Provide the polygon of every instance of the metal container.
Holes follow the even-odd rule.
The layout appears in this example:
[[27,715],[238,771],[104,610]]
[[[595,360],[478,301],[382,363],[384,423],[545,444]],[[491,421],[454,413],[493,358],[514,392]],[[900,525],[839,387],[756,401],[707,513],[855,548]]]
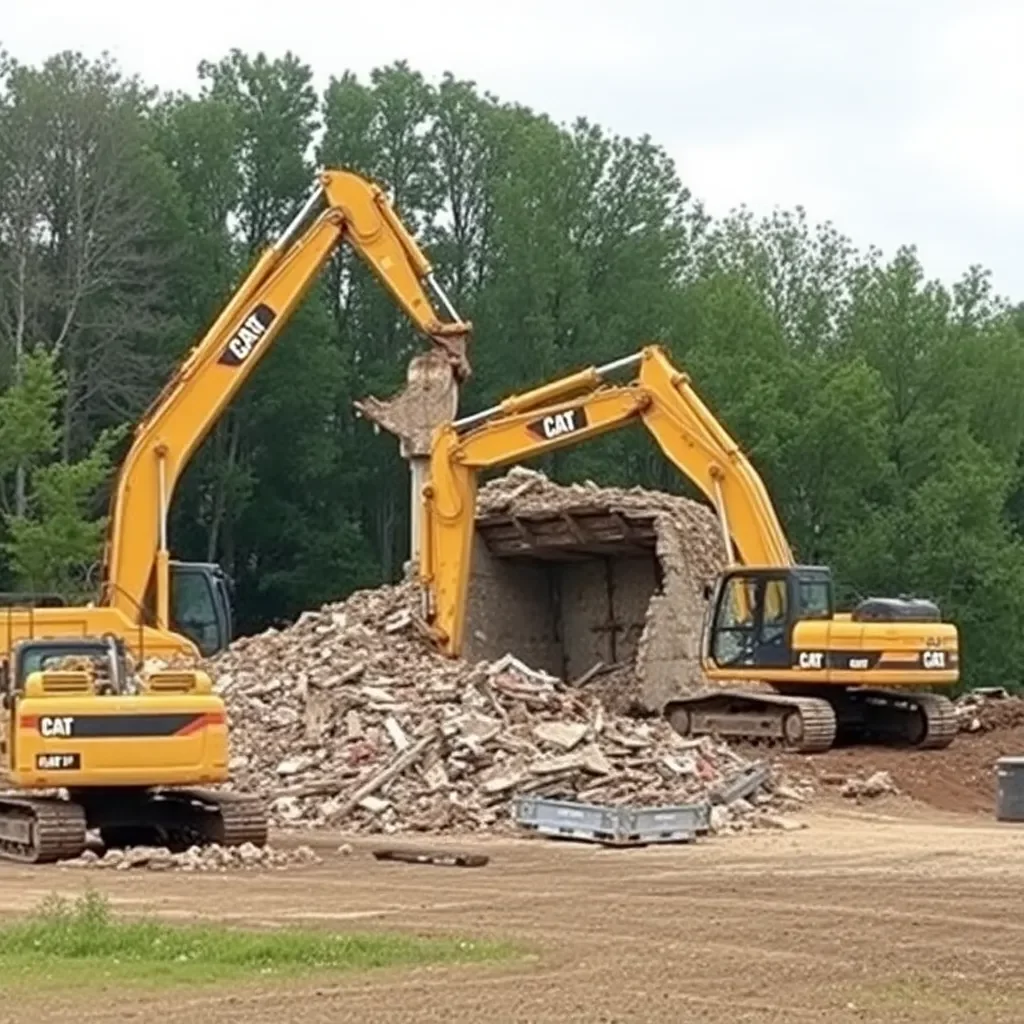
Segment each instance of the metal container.
[[635,846],[659,843],[693,842],[698,835],[706,833],[710,826],[710,807],[707,803],[656,807],[615,807],[528,796],[516,800],[514,815],[518,824],[525,829],[551,837],[575,839],[617,846]]
[[998,820],[1020,822],[1024,822],[1024,756],[1009,756],[1000,758],[996,763],[997,795],[996,816]]

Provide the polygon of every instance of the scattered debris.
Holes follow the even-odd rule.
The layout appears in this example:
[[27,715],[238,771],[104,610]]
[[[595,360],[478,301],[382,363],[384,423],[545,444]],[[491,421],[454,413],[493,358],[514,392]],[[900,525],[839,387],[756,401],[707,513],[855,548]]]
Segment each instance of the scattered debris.
[[280,869],[317,864],[322,861],[309,846],[301,846],[291,849],[261,848],[249,843],[234,847],[212,845],[205,847],[192,847],[180,853],[174,853],[163,847],[130,847],[125,849],[111,848],[102,855],[88,849],[80,857],[60,862],[60,866],[116,870],[177,870],[191,872],[205,872],[235,870]]
[[471,854],[448,851],[433,851],[396,848],[382,848],[373,850],[373,856],[379,861],[393,861],[440,866],[479,867],[488,865],[490,857],[480,854]]
[[967,691],[955,700],[955,709],[961,731],[974,733],[991,731],[1024,725],[1024,699],[1011,693],[1003,687],[985,687]]
[[884,771],[877,771],[865,779],[853,777],[845,781],[840,791],[843,797],[851,799],[858,799],[865,798],[870,799],[889,794],[898,794],[899,791],[888,772]]
[[[749,762],[731,748],[707,738],[684,740],[662,719],[639,720],[611,713],[590,688],[573,687],[510,656],[475,664],[444,657],[429,646],[418,626],[416,587],[408,583],[354,593],[347,601],[304,613],[292,627],[239,640],[208,666],[227,703],[232,723],[232,769],[235,785],[267,795],[274,825],[300,828],[331,827],[373,833],[473,831],[515,828],[512,804],[522,794],[621,806],[649,807],[690,803],[708,799],[713,789],[726,808],[715,817],[719,827],[734,832],[759,825],[761,810],[791,808],[798,793],[791,786],[782,798],[775,793],[776,780],[765,764]],[[757,812],[745,813],[737,796],[757,799]]]

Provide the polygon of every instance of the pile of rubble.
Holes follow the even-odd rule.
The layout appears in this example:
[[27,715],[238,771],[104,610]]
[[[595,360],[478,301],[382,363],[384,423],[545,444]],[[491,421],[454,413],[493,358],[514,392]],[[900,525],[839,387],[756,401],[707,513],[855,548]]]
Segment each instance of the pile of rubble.
[[291,627],[240,640],[208,666],[227,703],[232,725],[232,776],[236,786],[267,795],[274,825],[391,833],[491,830],[514,826],[513,807],[518,794],[533,794],[602,804],[651,806],[712,801],[715,828],[780,827],[768,814],[797,809],[809,792],[777,783],[767,768],[757,773],[739,754],[708,739],[684,740],[662,719],[639,720],[611,714],[585,687],[573,687],[507,656],[495,662],[470,663],[447,658],[431,648],[417,623],[415,586],[407,584],[354,593],[347,601],[305,613]]
[[80,857],[62,862],[62,866],[114,870],[176,870],[188,872],[221,872],[232,870],[283,869],[320,863],[321,859],[307,845],[291,849],[276,849],[268,846],[261,848],[249,843],[234,847],[225,847],[214,844],[206,847],[192,847],[180,853],[174,853],[163,847],[140,846],[123,849],[111,848],[101,855],[92,850],[85,851]]
[[967,691],[956,699],[955,708],[961,731],[976,733],[1015,728],[1024,725],[1024,699],[1011,693],[1003,687],[985,687]]

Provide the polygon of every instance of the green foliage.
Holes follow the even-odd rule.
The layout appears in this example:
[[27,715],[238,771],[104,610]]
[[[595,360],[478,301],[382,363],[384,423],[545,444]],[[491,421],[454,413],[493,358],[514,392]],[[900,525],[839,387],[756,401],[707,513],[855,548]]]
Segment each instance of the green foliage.
[[[861,251],[832,224],[813,225],[803,209],[710,218],[653,139],[620,137],[583,118],[567,126],[447,74],[434,84],[402,60],[362,78],[340,68],[318,96],[311,69],[290,52],[276,59],[234,51],[201,64],[196,95],[160,96],[105,62],[61,53],[34,70],[7,59],[0,63],[0,299],[0,486],[8,578],[48,586],[74,587],[99,552],[101,483],[110,479],[111,427],[131,423],[227,301],[254,259],[298,209],[318,164],[351,168],[380,180],[425,248],[462,316],[476,323],[472,376],[461,397],[463,412],[655,340],[664,343],[763,475],[798,558],[832,565],[844,600],[880,593],[913,592],[936,599],[962,628],[966,681],[1024,682],[1017,650],[1024,642],[1024,601],[1014,583],[1024,567],[1024,308],[994,297],[986,271],[972,266],[950,287],[929,279],[911,244],[886,259],[872,247]],[[278,342],[190,461],[171,508],[171,545],[182,558],[217,559],[237,581],[240,626],[248,631],[399,573],[408,550],[409,480],[393,437],[378,437],[352,414],[354,399],[393,394],[423,340],[352,250],[343,245],[290,320]],[[638,429],[538,460],[554,476],[693,492]]]
[[96,984],[110,981],[190,984],[256,976],[284,976],[437,963],[466,963],[488,961],[516,955],[516,950],[504,944],[448,938],[438,939],[387,933],[355,934],[293,928],[270,930],[255,930],[207,925],[169,925],[156,920],[121,920],[112,913],[107,897],[89,888],[73,902],[54,894],[47,897],[29,918],[0,926],[0,962],[4,979],[0,987],[34,983],[45,977]]
[[110,476],[115,448],[126,432],[127,425],[103,430],[87,455],[76,461],[50,460],[59,447],[60,432],[56,424],[60,404],[65,398],[63,379],[52,353],[38,349],[23,356],[18,381],[0,395],[0,476],[9,476],[20,470],[26,472],[31,494],[25,512],[9,512],[4,516],[8,537],[3,543],[17,587],[32,590],[54,590],[74,598],[86,594],[85,579],[102,546],[106,521],[93,515],[96,496]]
[[0,396],[0,475],[9,475],[19,467],[32,468],[54,454],[59,446],[60,432],[54,418],[61,399],[63,376],[57,368],[53,355],[45,350],[37,349],[23,356],[19,371],[19,379]]
[[92,516],[97,493],[110,478],[114,451],[126,431],[122,428],[103,430],[89,454],[73,463],[58,461],[39,468],[32,473],[32,508],[29,514],[8,516],[7,523],[10,539],[3,544],[20,588],[36,591],[53,591],[67,595],[69,599],[85,599],[91,595],[87,577],[101,550],[106,528],[106,516]]

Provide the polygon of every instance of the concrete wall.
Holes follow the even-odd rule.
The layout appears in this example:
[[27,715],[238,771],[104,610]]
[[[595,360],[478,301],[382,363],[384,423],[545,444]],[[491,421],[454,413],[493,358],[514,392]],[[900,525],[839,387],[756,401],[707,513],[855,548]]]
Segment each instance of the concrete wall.
[[633,663],[646,619],[647,607],[656,589],[657,573],[654,552],[648,557],[618,557],[565,563],[560,566],[561,623],[567,680],[578,678],[598,661],[606,663]]
[[509,651],[531,666],[569,680],[578,678],[598,661],[628,663],[635,661],[643,632],[648,622],[648,607],[658,585],[659,571],[654,553],[646,557],[594,559],[561,563],[492,557],[479,537],[475,539],[471,573],[465,655],[470,660],[495,660]]
[[563,662],[558,620],[549,567],[545,564],[516,559],[493,558],[480,538],[475,536],[470,579],[464,656],[471,661],[496,659],[510,652],[532,667],[561,677]]
[[647,613],[647,624],[639,645],[637,661],[637,674],[640,680],[639,703],[648,710],[659,713],[667,699],[701,687],[704,681],[700,665],[700,644],[705,605],[703,594],[703,580],[697,579],[691,569],[691,559],[687,558],[684,540],[672,524],[664,520],[659,523],[657,551],[663,578],[662,590],[650,603]]

